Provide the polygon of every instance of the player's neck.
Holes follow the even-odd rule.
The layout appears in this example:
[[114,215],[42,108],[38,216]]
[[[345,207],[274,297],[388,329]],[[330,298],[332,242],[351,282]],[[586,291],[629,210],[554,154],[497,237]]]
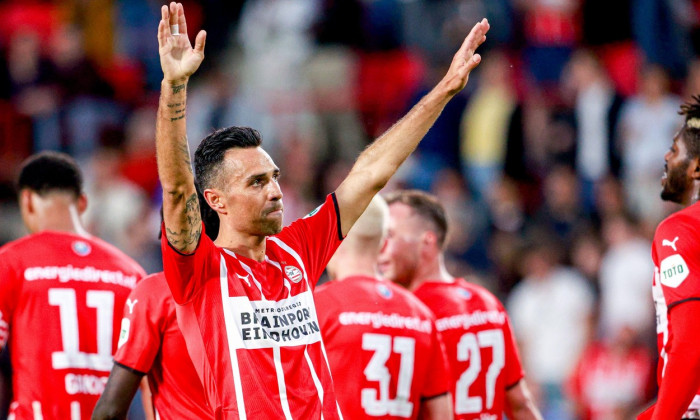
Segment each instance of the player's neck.
[[229,229],[220,229],[219,234],[215,242],[216,246],[227,249],[241,256],[260,262],[264,261],[266,250],[266,236],[251,235]]
[[693,182],[693,187],[689,190],[687,198],[682,203],[683,207],[686,207],[694,204],[700,200],[700,183],[698,182]]
[[42,209],[42,214],[39,220],[37,231],[50,231],[67,232],[83,236],[89,236],[88,232],[83,227],[77,207],[73,204],[67,205],[61,202],[55,201],[47,201],[45,205]]
[[419,265],[416,275],[410,285],[410,289],[411,291],[415,290],[427,281],[436,281],[451,282],[454,278],[447,270],[445,266],[443,254],[440,254],[427,263]]

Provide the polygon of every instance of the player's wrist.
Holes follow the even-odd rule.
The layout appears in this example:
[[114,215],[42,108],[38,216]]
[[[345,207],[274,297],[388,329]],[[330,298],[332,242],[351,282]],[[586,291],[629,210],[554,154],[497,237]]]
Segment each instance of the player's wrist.
[[172,78],[164,77],[161,83],[161,87],[164,89],[171,89],[175,93],[186,89],[189,79],[189,77]]

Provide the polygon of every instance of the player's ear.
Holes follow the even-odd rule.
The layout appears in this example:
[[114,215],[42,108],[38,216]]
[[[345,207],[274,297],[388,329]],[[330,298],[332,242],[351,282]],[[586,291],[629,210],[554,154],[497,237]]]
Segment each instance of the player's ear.
[[700,180],[700,157],[694,157],[690,159],[690,163],[688,169],[689,176],[694,180]]
[[82,215],[86,210],[88,205],[88,202],[86,194],[82,194],[78,197],[77,201],[77,205],[78,213]]
[[227,209],[223,200],[223,196],[219,190],[213,189],[205,189],[203,193],[204,198],[211,208],[215,211],[220,214],[227,214]]
[[32,191],[25,188],[20,191],[19,198],[19,203],[21,211],[30,214],[34,212],[34,204],[32,198]]

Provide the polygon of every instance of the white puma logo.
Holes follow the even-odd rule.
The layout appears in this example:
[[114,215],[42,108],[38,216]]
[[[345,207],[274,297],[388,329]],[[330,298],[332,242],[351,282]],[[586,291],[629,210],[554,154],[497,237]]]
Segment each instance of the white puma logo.
[[672,241],[669,241],[665,239],[663,239],[662,244],[662,246],[668,246],[672,248],[673,248],[674,251],[677,252],[676,243],[678,241],[679,237],[674,237],[676,238]]
[[131,299],[127,299],[126,304],[129,308],[129,314],[132,314],[133,312],[134,305],[139,301],[137,300],[131,301]]
[[249,286],[251,286],[250,280],[247,278],[249,277],[248,275],[244,276],[240,276],[242,275],[236,273],[236,274],[240,279],[245,281],[248,285]]

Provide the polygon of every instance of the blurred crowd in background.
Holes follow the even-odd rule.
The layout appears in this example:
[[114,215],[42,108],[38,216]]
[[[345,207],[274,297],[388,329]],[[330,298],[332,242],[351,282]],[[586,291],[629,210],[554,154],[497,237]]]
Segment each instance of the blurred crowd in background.
[[[700,89],[700,0],[184,0],[191,39],[202,28],[208,31],[205,62],[190,82],[187,117],[190,148],[215,128],[232,125],[249,125],[261,131],[265,147],[281,168],[286,224],[307,213],[338,185],[361,149],[398,119],[439,80],[470,27],[485,15],[493,26],[482,50],[483,62],[471,78],[466,91],[455,97],[389,188],[419,188],[437,195],[448,211],[452,231],[446,248],[451,272],[487,286],[507,303],[528,375],[548,419],[627,419],[655,394],[655,357],[650,240],[657,222],[674,209],[659,199],[664,154],[682,123],[678,107]],[[12,183],[19,163],[32,152],[48,149],[66,151],[78,159],[85,174],[90,207],[85,217],[91,231],[133,256],[151,273],[161,269],[158,229],[161,196],[155,158],[154,123],[161,78],[156,38],[161,0],[91,0],[37,1],[0,1],[0,245],[23,234]]]

